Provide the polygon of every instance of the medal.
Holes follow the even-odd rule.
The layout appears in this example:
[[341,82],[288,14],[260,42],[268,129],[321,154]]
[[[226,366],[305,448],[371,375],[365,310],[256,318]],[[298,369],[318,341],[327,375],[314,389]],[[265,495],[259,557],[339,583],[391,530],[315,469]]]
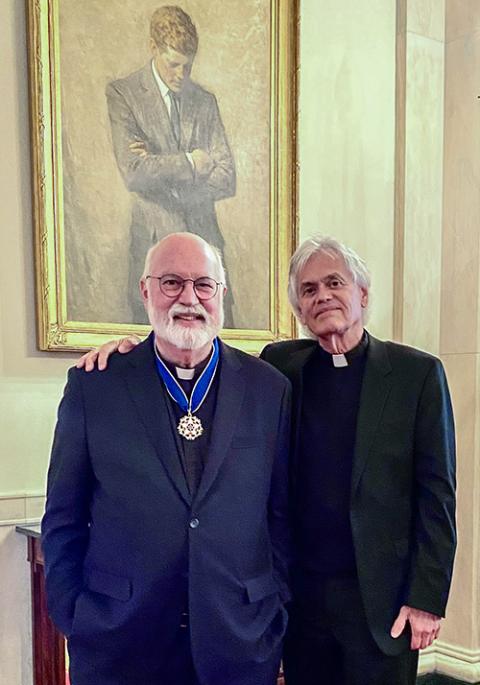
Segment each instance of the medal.
[[171,398],[175,401],[186,414],[180,420],[177,426],[177,430],[180,435],[187,440],[194,440],[202,435],[204,429],[200,420],[194,413],[200,408],[208,394],[211,386],[218,366],[219,356],[219,346],[217,338],[213,339],[213,346],[211,355],[207,365],[197,380],[192,391],[190,398],[187,398],[186,394],[181,386],[160,357],[155,346],[156,361],[157,369]]
[[188,440],[193,440],[200,436],[203,432],[203,427],[201,422],[199,418],[193,415],[189,412],[187,415],[182,417],[179,422],[177,428],[178,433],[183,437]]

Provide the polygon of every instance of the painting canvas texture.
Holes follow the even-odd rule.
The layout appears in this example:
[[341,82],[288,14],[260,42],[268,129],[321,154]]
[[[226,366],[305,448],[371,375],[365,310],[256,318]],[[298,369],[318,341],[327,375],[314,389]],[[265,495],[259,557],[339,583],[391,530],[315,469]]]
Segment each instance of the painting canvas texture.
[[[180,84],[173,78],[177,93],[158,82],[158,72],[153,67],[149,25],[154,11],[163,5],[157,0],[87,0],[60,0],[58,18],[59,79],[61,115],[62,204],[66,271],[66,319],[79,322],[146,323],[145,315],[137,291],[147,249],[166,234],[178,230],[195,232],[222,250],[230,294],[226,300],[226,328],[267,329],[270,324],[270,106],[270,2],[260,0],[184,0],[178,5],[195,24],[199,47],[191,62],[191,76]],[[202,158],[197,150],[206,151],[208,158]]]

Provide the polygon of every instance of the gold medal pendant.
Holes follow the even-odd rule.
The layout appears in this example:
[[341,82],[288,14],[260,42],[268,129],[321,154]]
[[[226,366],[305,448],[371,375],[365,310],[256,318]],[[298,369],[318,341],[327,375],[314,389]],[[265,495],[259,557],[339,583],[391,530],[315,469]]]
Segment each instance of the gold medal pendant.
[[183,437],[188,440],[194,440],[202,435],[203,431],[203,427],[201,422],[199,418],[193,415],[189,411],[189,413],[181,418],[178,424],[177,429],[179,434]]

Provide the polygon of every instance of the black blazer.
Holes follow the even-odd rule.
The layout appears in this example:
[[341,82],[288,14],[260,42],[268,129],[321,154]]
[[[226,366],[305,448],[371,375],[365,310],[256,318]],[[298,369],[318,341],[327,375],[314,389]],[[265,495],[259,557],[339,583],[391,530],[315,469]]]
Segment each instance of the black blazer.
[[130,354],[113,356],[106,371],[88,373],[72,368],[60,407],[49,472],[47,502],[42,529],[49,611],[56,624],[69,639],[72,679],[76,685],[161,684],[163,665],[178,629],[188,590],[192,655],[200,679],[213,685],[257,685],[263,682],[271,659],[279,660],[281,642],[286,625],[287,573],[289,534],[287,478],[290,410],[290,382],[264,362],[222,344],[216,408],[207,462],[199,488],[193,500],[189,493],[168,416],[166,400],[156,368],[151,341],[147,339]]
[[[352,479],[350,514],[359,581],[370,630],[379,647],[387,654],[397,654],[408,645],[407,634],[395,640],[390,637],[390,629],[401,605],[407,605],[444,616],[450,586],[456,541],[455,526],[455,445],[453,415],[446,378],[440,360],[419,350],[391,342],[383,342],[370,336],[358,415]],[[303,397],[302,388],[303,368],[318,343],[310,339],[269,345],[261,356],[291,379],[293,392],[293,450],[296,455]],[[292,480],[295,493],[296,461],[295,455],[292,461]]]

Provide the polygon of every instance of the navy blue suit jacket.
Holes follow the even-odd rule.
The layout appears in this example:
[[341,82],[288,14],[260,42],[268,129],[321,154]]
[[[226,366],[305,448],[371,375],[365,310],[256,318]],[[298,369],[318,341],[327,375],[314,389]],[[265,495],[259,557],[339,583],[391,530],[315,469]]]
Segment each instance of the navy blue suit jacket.
[[199,678],[210,685],[256,685],[267,681],[265,674],[272,671],[271,659],[277,660],[287,620],[283,603],[288,599],[287,564],[289,542],[288,497],[287,485],[290,400],[290,383],[268,364],[222,344],[217,402],[207,462],[197,494],[190,498],[166,407],[167,400],[157,373],[150,338],[128,355],[114,355],[106,371],[89,373],[71,368],[58,417],[48,479],[47,505],[42,530],[49,610],[58,627],[68,636],[74,685],[142,683],[146,685],[162,683],[162,664],[177,633],[188,587],[192,655]]

